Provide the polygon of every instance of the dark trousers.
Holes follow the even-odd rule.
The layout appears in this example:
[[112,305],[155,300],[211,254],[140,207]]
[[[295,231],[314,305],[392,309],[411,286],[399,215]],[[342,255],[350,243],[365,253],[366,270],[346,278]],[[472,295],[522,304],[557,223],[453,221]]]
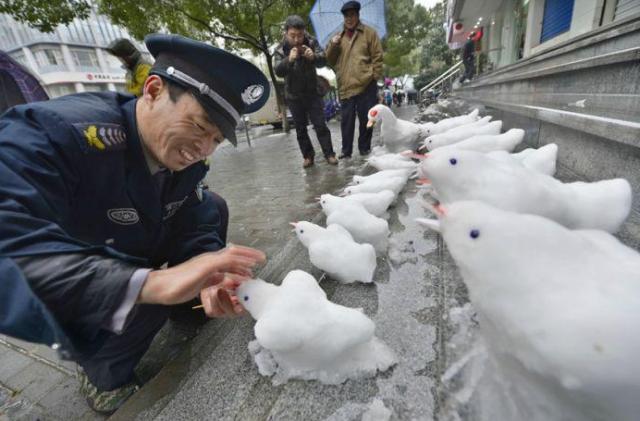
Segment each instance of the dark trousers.
[[114,334],[110,335],[100,350],[89,359],[77,361],[84,370],[91,383],[102,391],[109,391],[128,384],[134,382],[134,369],[150,345],[155,336],[165,323],[169,315],[170,307],[158,305],[138,305],[131,309],[134,313],[125,330],[120,335]]
[[307,130],[308,120],[312,123],[325,158],[331,157],[335,155],[332,145],[330,132],[327,126],[324,115],[324,104],[322,98],[318,96],[314,96],[308,98],[292,100],[287,100],[288,106],[292,114],[294,120],[297,137],[297,139],[303,158],[314,159],[315,152]]
[[341,101],[341,123],[342,145],[342,154],[346,156],[351,156],[352,154],[356,114],[359,122],[359,127],[358,148],[361,154],[370,152],[371,146],[372,130],[365,127],[368,121],[368,110],[377,103],[377,85],[374,80],[363,92],[357,95]]
[[470,80],[474,77],[475,71],[475,58],[471,57],[473,58],[468,58],[463,61],[464,66],[465,70],[462,76],[459,81],[460,81],[460,83],[464,82],[466,80]]
[[[186,306],[138,305],[134,307],[124,331],[120,335],[111,334],[100,349],[88,359],[76,361],[81,365],[92,384],[102,391],[109,391],[134,382],[134,369],[150,346],[153,339],[168,319],[170,314],[187,312],[194,313],[190,306],[195,305],[189,302]],[[215,204],[218,208],[222,220],[217,233],[226,244],[226,239],[228,224],[228,208],[225,200],[220,196],[212,192]]]

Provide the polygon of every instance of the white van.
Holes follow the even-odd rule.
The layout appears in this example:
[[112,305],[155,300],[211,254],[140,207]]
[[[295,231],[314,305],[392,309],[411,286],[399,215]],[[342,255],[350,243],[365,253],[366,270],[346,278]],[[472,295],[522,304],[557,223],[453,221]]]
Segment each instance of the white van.
[[[248,119],[249,124],[254,125],[265,125],[270,124],[277,128],[281,128],[282,124],[281,111],[278,106],[275,89],[273,87],[273,82],[270,82],[270,94],[269,98],[263,107],[259,110],[253,113],[245,115],[245,121]],[[291,112],[287,108],[287,116],[289,121],[292,122]],[[284,83],[278,83],[282,93],[284,95]]]

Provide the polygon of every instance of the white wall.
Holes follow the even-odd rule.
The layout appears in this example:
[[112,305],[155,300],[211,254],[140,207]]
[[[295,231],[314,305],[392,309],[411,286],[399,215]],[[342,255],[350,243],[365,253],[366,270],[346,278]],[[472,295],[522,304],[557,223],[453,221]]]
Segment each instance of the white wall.
[[540,44],[540,38],[544,9],[544,0],[531,0],[529,4],[529,10],[527,32],[527,41],[525,45],[525,57],[540,52],[592,30],[598,27],[603,5],[603,0],[575,0],[570,30]]
[[486,50],[489,62],[493,63],[494,69],[500,66],[500,63],[503,49],[502,40],[502,13],[498,14],[495,14],[488,20],[486,28],[488,44],[486,46]]
[[517,23],[516,14],[515,10],[517,6],[518,0],[508,0],[503,3],[502,9],[504,12],[502,22],[502,26],[501,43],[502,47],[499,68],[515,62],[517,59],[517,42],[515,34]]

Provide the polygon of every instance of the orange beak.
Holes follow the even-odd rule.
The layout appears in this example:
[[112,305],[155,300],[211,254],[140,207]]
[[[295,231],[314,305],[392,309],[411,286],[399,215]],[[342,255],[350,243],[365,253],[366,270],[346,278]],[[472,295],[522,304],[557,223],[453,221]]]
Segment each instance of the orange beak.
[[417,179],[416,182],[417,185],[430,185],[431,183],[432,182],[428,179],[426,178],[419,178],[421,179]]

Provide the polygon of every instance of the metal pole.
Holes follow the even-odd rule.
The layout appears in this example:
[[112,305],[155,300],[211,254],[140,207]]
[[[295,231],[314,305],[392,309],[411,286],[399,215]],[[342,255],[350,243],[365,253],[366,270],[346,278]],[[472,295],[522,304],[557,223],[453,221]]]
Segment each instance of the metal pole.
[[243,121],[247,140],[249,147],[252,147],[248,127],[248,120],[243,114]]

